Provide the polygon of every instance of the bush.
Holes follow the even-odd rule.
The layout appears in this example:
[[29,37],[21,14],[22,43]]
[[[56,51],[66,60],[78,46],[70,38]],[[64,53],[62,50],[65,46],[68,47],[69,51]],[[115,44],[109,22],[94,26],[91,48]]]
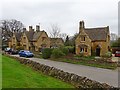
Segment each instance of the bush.
[[73,46],[72,46],[67,49],[69,49],[69,53],[73,53],[74,55],[75,51],[75,47]]
[[42,57],[45,59],[51,58],[50,57],[52,53],[52,49],[48,48],[46,48],[42,50]]
[[68,48],[69,53],[75,53],[75,47],[73,46],[66,46],[67,50]]
[[108,53],[104,53],[106,54],[102,57],[107,57],[108,58],[112,56],[112,53],[110,52],[106,52]]
[[52,51],[52,57],[55,58],[60,58],[60,57],[65,55],[60,49],[56,48]]
[[60,47],[60,49],[66,56],[69,52],[68,48],[64,47]]

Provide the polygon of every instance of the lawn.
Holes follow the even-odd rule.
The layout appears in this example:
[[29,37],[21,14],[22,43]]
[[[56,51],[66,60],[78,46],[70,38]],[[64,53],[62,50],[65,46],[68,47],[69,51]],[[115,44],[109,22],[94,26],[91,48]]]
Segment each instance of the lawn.
[[66,83],[58,79],[48,76],[33,70],[33,69],[29,67],[19,63],[19,62],[15,60],[5,56],[2,56],[2,87],[5,88],[75,88],[70,84]]

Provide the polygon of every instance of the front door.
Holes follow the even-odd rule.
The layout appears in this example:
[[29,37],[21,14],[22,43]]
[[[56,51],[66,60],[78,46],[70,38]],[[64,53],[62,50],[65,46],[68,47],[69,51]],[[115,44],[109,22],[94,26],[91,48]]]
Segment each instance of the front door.
[[96,50],[96,56],[100,56],[100,47],[97,47]]

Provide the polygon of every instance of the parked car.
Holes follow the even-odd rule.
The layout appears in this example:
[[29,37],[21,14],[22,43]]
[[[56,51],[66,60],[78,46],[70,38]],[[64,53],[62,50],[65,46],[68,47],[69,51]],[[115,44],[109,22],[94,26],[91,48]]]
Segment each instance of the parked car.
[[30,51],[24,50],[20,50],[19,55],[21,57],[33,57],[35,55]]
[[120,51],[116,51],[115,53],[115,57],[120,57]]
[[7,48],[6,47],[4,51],[9,54],[11,53],[12,49],[8,47]]
[[7,47],[9,48],[5,48],[5,52],[9,54],[18,54],[18,51],[14,49]]
[[12,49],[11,52],[11,54],[15,55],[13,54],[18,54],[18,50],[16,50]]

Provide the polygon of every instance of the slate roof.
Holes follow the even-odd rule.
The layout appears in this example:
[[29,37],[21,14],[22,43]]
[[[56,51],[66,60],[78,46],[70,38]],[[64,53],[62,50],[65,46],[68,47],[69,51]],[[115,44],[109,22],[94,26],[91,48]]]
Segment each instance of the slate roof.
[[34,31],[25,31],[25,33],[29,41],[35,41],[40,37],[43,32],[47,33],[44,31],[45,30],[41,31],[38,31],[40,32]]
[[57,44],[62,42],[60,41],[64,42],[62,38],[50,38],[50,43],[51,45],[56,43]]
[[21,41],[20,40],[22,33],[15,33],[15,38],[16,36],[17,41]]
[[109,32],[108,27],[103,27],[99,28],[85,28],[86,35],[87,33],[88,35],[92,41],[101,40],[106,40],[107,35]]
[[29,41],[32,41],[33,40],[33,36],[35,32],[33,31],[25,31],[25,33]]
[[51,41],[62,41],[63,43],[63,39],[61,38],[50,38]]
[[40,37],[42,33],[45,32],[46,33],[44,30],[43,31],[35,32],[33,36],[33,41],[37,40],[39,37],[39,35]]

